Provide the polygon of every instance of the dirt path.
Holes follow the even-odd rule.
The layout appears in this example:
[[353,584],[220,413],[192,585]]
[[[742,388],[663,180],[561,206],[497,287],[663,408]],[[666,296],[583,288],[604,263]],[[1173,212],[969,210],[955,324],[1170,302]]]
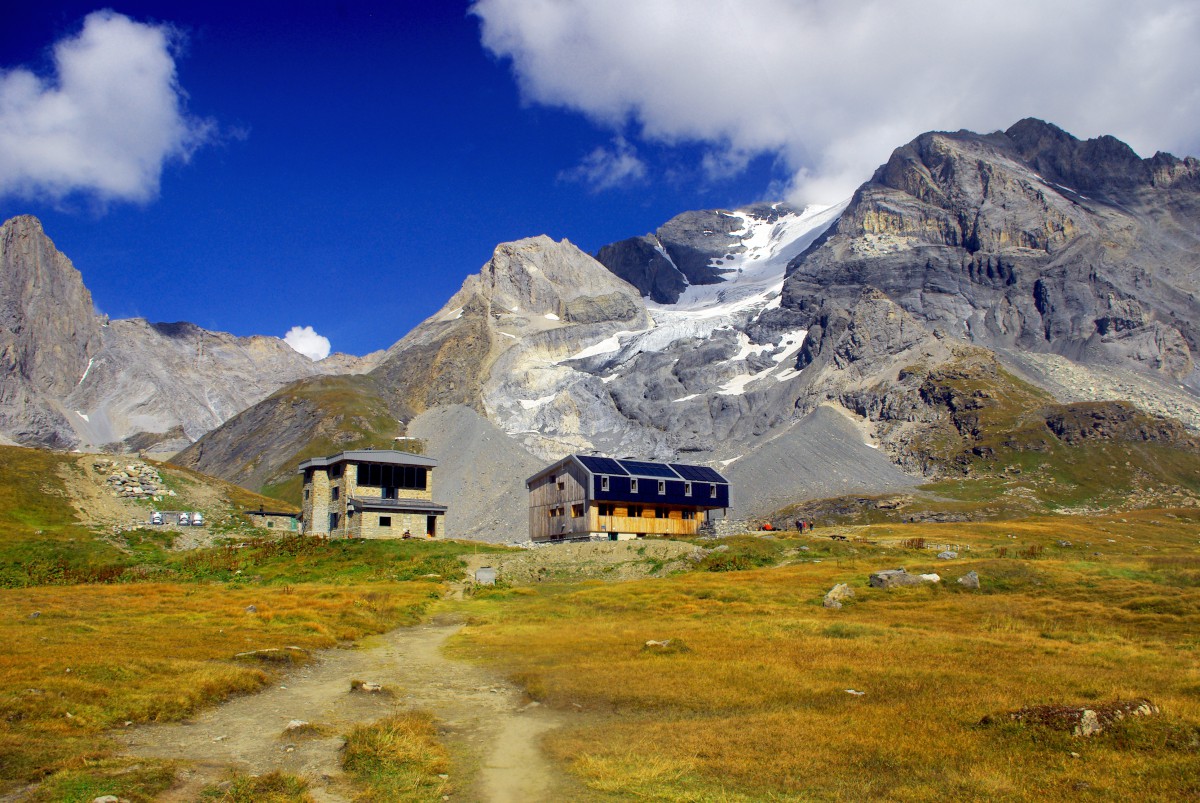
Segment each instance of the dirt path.
[[[398,709],[429,709],[437,716],[460,769],[475,778],[451,778],[452,799],[498,803],[560,799],[563,779],[557,775],[538,747],[541,735],[561,723],[556,715],[537,706],[525,706],[517,689],[478,667],[443,658],[439,647],[462,626],[444,617],[413,628],[400,628],[364,642],[358,650],[328,650],[268,690],[231,701],[183,723],[141,727],[120,735],[131,755],[180,759],[195,763],[183,775],[184,783],[160,799],[168,801],[192,801],[206,784],[222,781],[229,766],[254,775],[279,770],[308,777],[316,801],[347,801],[353,794],[339,767],[340,736],[294,738],[283,735],[288,722],[294,719],[329,727],[331,733],[344,734],[353,724],[374,721]],[[382,683],[394,696],[348,692],[353,679]]]

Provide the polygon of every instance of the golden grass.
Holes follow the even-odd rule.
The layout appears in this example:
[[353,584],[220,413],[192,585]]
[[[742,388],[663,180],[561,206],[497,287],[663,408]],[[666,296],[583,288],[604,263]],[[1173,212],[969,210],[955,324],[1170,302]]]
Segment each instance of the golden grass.
[[48,587],[0,590],[0,671],[0,782],[10,784],[44,777],[84,757],[102,758],[108,752],[100,734],[123,723],[173,720],[234,694],[259,690],[277,669],[269,664],[233,660],[234,654],[255,649],[290,646],[316,650],[415,620],[438,587],[430,582],[360,586],[241,587],[220,585],[137,584]]
[[449,752],[439,739],[435,720],[429,712],[411,711],[393,715],[373,723],[356,727],[347,735],[343,756],[343,766],[361,789],[355,799],[359,801],[437,801],[453,791],[448,780],[438,776],[448,774],[450,765]]
[[[592,712],[577,726],[550,735],[551,752],[600,793],[657,800],[1066,799],[1087,793],[1131,799],[1186,799],[1200,793],[1200,583],[1194,580],[1199,526],[1195,516],[1152,510],[1139,518],[1057,519],[977,525],[891,525],[859,529],[862,537],[930,537],[974,546],[957,561],[938,561],[933,554],[853,544],[840,556],[771,569],[692,575],[612,586],[539,588],[537,594],[467,603],[475,622],[454,643],[455,652],[503,665],[535,697],[561,710]],[[1148,696],[1163,709],[1159,717],[1125,723],[1090,740],[1015,724],[981,727],[982,717],[1040,703],[1080,704]],[[898,565],[943,574],[944,585],[886,591],[866,587],[869,572]],[[823,593],[837,582],[850,583],[857,595],[841,612],[821,608]],[[691,651],[661,656],[642,649],[645,640],[682,639]],[[1014,542],[1045,547],[1036,560],[996,555]],[[952,582],[970,569],[978,571],[984,588],[971,593]]]

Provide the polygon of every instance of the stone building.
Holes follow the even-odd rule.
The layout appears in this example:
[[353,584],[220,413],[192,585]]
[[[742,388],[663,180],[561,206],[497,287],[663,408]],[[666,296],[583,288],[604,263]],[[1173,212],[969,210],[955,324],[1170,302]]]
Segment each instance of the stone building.
[[642,461],[585,455],[570,455],[536,473],[526,481],[529,497],[529,530],[531,540],[537,542],[569,540],[625,540],[650,535],[693,536],[714,511],[729,508],[730,490],[728,479],[712,468],[688,464]]
[[299,528],[299,515],[291,512],[266,510],[261,506],[257,511],[251,510],[243,511],[243,515],[248,519],[253,526],[266,529],[271,529],[286,532],[297,532]]
[[445,537],[444,518],[447,507],[432,502],[432,475],[438,461],[426,456],[391,450],[356,450],[342,452],[326,458],[312,458],[302,462],[298,469],[303,475],[303,504],[301,517],[305,534],[339,538],[392,538],[411,537],[430,538]]

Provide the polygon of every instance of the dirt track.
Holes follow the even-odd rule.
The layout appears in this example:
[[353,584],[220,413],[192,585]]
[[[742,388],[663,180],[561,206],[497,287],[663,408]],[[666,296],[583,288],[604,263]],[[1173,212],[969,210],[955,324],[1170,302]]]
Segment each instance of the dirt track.
[[[445,792],[452,799],[500,803],[570,798],[563,791],[566,780],[557,775],[538,747],[541,735],[559,724],[557,716],[537,706],[525,706],[518,690],[480,668],[443,658],[439,647],[462,626],[449,619],[439,618],[417,627],[398,629],[366,641],[356,650],[328,650],[271,689],[227,702],[184,723],[141,727],[121,735],[130,755],[188,760],[195,763],[182,775],[184,783],[160,799],[168,801],[192,801],[206,784],[221,782],[229,766],[254,775],[280,770],[308,777],[316,801],[347,801],[353,794],[339,767],[340,736],[293,738],[282,736],[287,723],[294,718],[330,728],[330,734],[344,734],[353,724],[374,721],[397,709],[425,709],[434,712],[460,767],[474,777],[450,777]],[[352,679],[380,682],[395,695],[349,693]]]

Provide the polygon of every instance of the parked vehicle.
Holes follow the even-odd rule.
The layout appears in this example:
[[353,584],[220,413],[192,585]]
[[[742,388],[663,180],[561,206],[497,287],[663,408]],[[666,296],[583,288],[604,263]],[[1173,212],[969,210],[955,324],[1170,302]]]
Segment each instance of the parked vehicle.
[[190,518],[188,512],[181,512],[178,517],[178,526],[188,526],[190,523]]
[[205,522],[204,523],[204,518],[201,512],[196,512],[192,514],[191,522],[192,526],[203,526]]
[[162,525],[164,522],[162,514],[157,511],[151,512],[150,523],[153,525]]

